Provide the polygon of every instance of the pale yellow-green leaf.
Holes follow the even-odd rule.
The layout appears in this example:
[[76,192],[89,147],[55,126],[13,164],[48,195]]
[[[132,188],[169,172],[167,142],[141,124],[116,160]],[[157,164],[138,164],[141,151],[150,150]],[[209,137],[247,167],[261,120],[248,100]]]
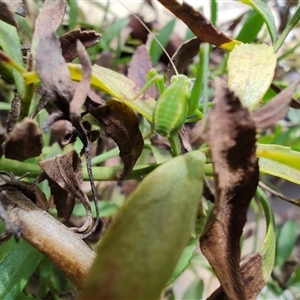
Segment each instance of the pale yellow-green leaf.
[[300,184],[300,171],[294,168],[282,163],[269,159],[260,156],[259,161],[259,166],[260,172],[278,177],[289,181],[298,184]]
[[297,170],[300,170],[300,152],[292,150],[288,147],[278,145],[270,144],[258,144],[256,152],[257,156],[261,158],[261,157],[269,159],[291,167]]
[[240,99],[243,104],[253,111],[259,103],[270,86],[274,76],[276,64],[276,56],[272,47],[265,44],[241,44],[243,45],[238,45],[230,52],[228,60],[228,86]]
[[182,253],[195,229],[195,221],[201,196],[205,157],[200,151],[194,151],[170,160],[160,166],[148,175],[128,198],[115,217],[102,238],[97,251],[98,255],[88,275],[81,299],[159,299],[162,290],[169,279]]
[[[93,65],[92,69],[93,71],[91,79],[91,86],[95,89],[103,91],[107,93],[116,99],[130,107],[137,112],[144,116],[148,120],[152,122],[153,113],[156,103],[154,99],[145,94],[138,97],[135,96],[139,93],[139,89],[134,82],[125,76],[110,69],[102,67],[97,65]],[[73,64],[68,64],[69,69],[72,80],[76,81],[80,81],[82,77],[81,65]],[[36,72],[28,72],[23,74],[26,84],[30,84],[39,80],[38,76]]]

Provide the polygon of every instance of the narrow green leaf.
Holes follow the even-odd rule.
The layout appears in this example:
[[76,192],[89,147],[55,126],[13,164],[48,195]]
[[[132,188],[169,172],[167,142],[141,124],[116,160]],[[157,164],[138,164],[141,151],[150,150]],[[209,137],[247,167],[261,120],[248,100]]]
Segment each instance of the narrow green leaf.
[[[15,27],[4,22],[0,20],[0,45],[2,49],[9,57],[13,58],[16,62],[22,66],[23,66],[23,59],[20,42],[17,31]],[[12,68],[12,73],[17,90],[20,98],[24,98],[23,97],[25,90],[24,80],[22,76],[17,70],[13,69]]]
[[[156,37],[164,48],[166,46],[170,39],[171,35],[172,34],[176,19],[174,18],[169,22],[161,29]],[[154,39],[151,44],[149,53],[152,61],[152,65],[156,65],[159,60],[159,59],[163,52],[163,50],[156,40]]]
[[199,200],[202,192],[202,184],[205,158],[201,152],[194,151],[170,160],[160,166],[148,175],[128,198],[113,220],[99,244],[98,255],[88,275],[81,299],[158,299],[163,289],[170,277],[194,229]]
[[262,17],[267,26],[273,45],[274,44],[276,40],[277,36],[276,31],[277,33],[276,27],[275,20],[273,15],[268,5],[262,1],[260,0],[239,0],[239,1],[248,5],[257,11]]
[[266,283],[268,281],[271,275],[273,268],[275,259],[276,239],[276,228],[274,216],[272,208],[265,194],[259,186],[257,189],[257,195],[260,202],[263,208],[265,216],[266,222],[266,235],[262,245],[259,250],[259,254],[262,256],[263,260],[262,266],[263,270],[263,277]]
[[277,245],[276,249],[277,249],[275,260],[275,266],[281,266],[290,256],[293,250],[299,232],[298,228],[298,224],[294,221],[290,220],[288,220],[278,232],[277,237]]
[[270,144],[259,144],[257,148],[257,149],[256,153],[258,157],[262,157],[273,160],[277,162],[281,163],[296,169],[300,171],[300,152],[292,150],[288,147],[278,145]]
[[258,105],[270,86],[274,76],[276,64],[276,56],[274,53],[273,48],[265,44],[243,44],[237,46],[230,52],[228,60],[228,86],[240,99],[242,103],[252,111]]
[[294,28],[300,19],[300,6],[298,6],[298,7],[292,18],[289,21],[285,28],[281,34],[278,38],[274,46],[274,51],[277,52],[280,48],[291,30]]
[[71,0],[73,1],[68,1],[69,7],[70,8],[68,16],[69,16],[69,30],[71,30],[75,29],[77,21],[78,15],[78,9],[77,0]]
[[256,38],[264,23],[264,21],[260,14],[256,11],[255,10],[251,10],[248,14],[247,18],[243,24],[243,26],[236,39],[243,42],[244,43],[249,43],[253,42]]
[[23,290],[31,276],[37,267],[39,263],[43,257],[43,255],[24,240],[21,240],[12,250],[5,258],[0,265],[0,299],[16,299],[20,294]]

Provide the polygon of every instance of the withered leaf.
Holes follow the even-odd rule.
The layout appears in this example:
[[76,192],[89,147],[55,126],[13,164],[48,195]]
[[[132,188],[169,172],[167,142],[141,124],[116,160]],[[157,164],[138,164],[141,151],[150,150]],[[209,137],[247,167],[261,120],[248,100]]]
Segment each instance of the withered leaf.
[[[187,67],[190,63],[193,57],[197,55],[199,51],[199,48],[201,44],[201,40],[197,37],[195,37],[183,43],[177,50],[172,57],[172,60],[176,67],[179,74],[183,74]],[[175,71],[173,68],[171,64],[168,65],[167,79],[170,80],[170,79],[174,74],[175,76]]]
[[192,31],[199,39],[203,41],[217,46],[221,46],[223,44],[229,43],[233,41],[231,38],[222,33],[218,31],[206,17],[200,11],[196,10],[191,6],[185,2],[180,3],[175,0],[159,0],[159,2],[172,12],[175,16],[182,20]]
[[[293,98],[290,104],[290,107],[297,109],[300,109],[300,104],[299,100],[300,99],[296,100]],[[276,85],[273,82],[270,87],[271,87],[272,90],[278,94],[281,92],[281,88]]]
[[16,189],[23,193],[26,197],[30,199],[36,206],[42,209],[47,211],[49,208],[49,204],[47,200],[45,195],[36,184],[30,182],[26,182],[17,180],[8,180],[0,183],[0,190],[12,189]]
[[21,102],[17,94],[16,94],[12,100],[11,104],[11,108],[6,122],[7,124],[7,133],[11,132],[11,131],[17,122],[19,117],[20,113]]
[[92,71],[92,67],[91,62],[87,53],[82,43],[77,39],[77,52],[81,62],[82,66],[82,79],[76,88],[73,98],[70,103],[69,113],[71,122],[76,129],[78,130],[84,145],[84,146],[88,146],[88,138],[85,130],[82,124],[81,119],[81,109],[88,95],[90,88],[90,82]]
[[64,189],[53,180],[52,181],[49,177],[48,179],[49,185],[51,189],[51,193],[53,196],[53,200],[57,210],[57,214],[60,219],[60,221],[64,223],[68,221],[70,218],[75,205],[75,196]]
[[124,104],[114,100],[108,100],[106,105],[95,109],[88,110],[93,117],[96,118],[107,135],[111,137],[116,143],[120,150],[120,156],[124,163],[124,168],[120,178],[125,178],[132,170],[143,149],[144,142],[139,127],[138,117],[131,108]]
[[[247,300],[255,300],[265,285],[266,283],[263,277],[263,270],[262,266],[263,262],[263,257],[258,253],[254,253],[248,257],[241,265],[241,272],[245,287],[246,294],[247,296]],[[222,287],[220,287],[212,293],[207,300],[226,300],[230,299],[226,295]]]
[[[89,228],[93,221],[90,204],[89,200],[84,192],[82,191],[81,186],[83,180],[82,177],[82,170],[81,161],[77,153],[73,150],[64,155],[59,155],[47,160],[40,161],[39,164],[42,169],[47,176],[59,186],[70,194],[77,198],[84,206],[87,212],[87,219],[83,226],[75,231],[81,232],[85,232]],[[64,205],[70,205],[70,207],[66,207],[62,213],[64,217],[70,213],[73,209],[74,204],[71,200],[67,203],[59,204],[58,208]],[[62,198],[60,197],[53,196],[56,197],[56,203]],[[59,190],[54,189],[54,193]]]
[[209,114],[208,119],[207,142],[210,147],[212,160],[214,168],[214,174],[216,190],[216,194],[215,205],[212,212],[211,218],[200,238],[200,248],[214,270],[226,294],[229,299],[243,300],[247,300],[245,287],[240,268],[240,238],[247,216],[248,207],[257,187],[259,174],[258,161],[255,155],[256,131],[255,124],[250,115],[248,109],[242,106],[238,98],[226,87],[221,82],[217,82],[216,90],[215,105]]
[[42,142],[42,134],[38,125],[37,122],[28,118],[24,118],[21,122],[16,124],[16,125],[10,133],[8,139],[5,150],[5,157],[11,159],[23,161],[29,158],[38,156],[41,154],[43,145]]
[[14,14],[10,8],[7,2],[0,1],[0,19],[5,22],[9,24],[18,28],[18,24],[14,17]]
[[[152,63],[149,54],[145,45],[140,45],[135,51],[132,57],[131,61],[129,65],[127,77],[132,80],[138,85],[136,86],[142,87],[144,86],[146,82],[145,80],[148,72],[152,67]],[[155,85],[153,85],[147,90],[147,94],[152,97],[156,99],[158,95],[158,91]]]
[[256,123],[257,128],[263,129],[273,125],[278,121],[282,119],[286,114],[291,103],[293,94],[297,87],[300,82],[300,80],[297,80],[288,87],[280,92],[277,96],[272,99],[265,105],[261,108],[253,113],[253,118]]
[[10,10],[15,13],[23,17],[26,17],[27,12],[26,7],[23,0],[16,0],[12,1],[6,1],[6,3]]
[[60,41],[62,50],[62,54],[66,62],[70,62],[75,58],[77,57],[77,52],[76,43],[78,39],[82,44],[83,44],[85,48],[88,48],[98,43],[101,37],[101,33],[97,33],[93,30],[86,30],[82,31],[81,29],[76,29],[67,33],[60,37]]
[[32,52],[35,63],[36,70],[41,80],[43,89],[56,100],[57,96],[61,98],[57,103],[62,111],[66,112],[68,108],[67,103],[72,99],[74,92],[74,88],[72,83],[67,65],[62,55],[61,45],[59,40],[56,35],[56,31],[62,22],[66,9],[66,0],[53,1],[47,0],[44,3],[36,20],[32,44]]

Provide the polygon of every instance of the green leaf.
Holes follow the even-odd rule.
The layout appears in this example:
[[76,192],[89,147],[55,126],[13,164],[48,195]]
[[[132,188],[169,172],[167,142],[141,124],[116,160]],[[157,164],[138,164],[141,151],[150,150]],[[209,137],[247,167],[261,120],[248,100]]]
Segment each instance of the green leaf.
[[150,47],[150,51],[149,51],[153,66],[154,65],[156,65],[163,52],[161,45],[163,46],[165,48],[170,39],[171,35],[172,34],[176,19],[175,18],[170,21],[161,29],[156,37],[160,44],[154,39],[153,40]]
[[[23,59],[20,42],[17,31],[15,27],[4,22],[0,20],[0,45],[3,50],[9,57],[13,58],[16,62],[22,66],[23,66]],[[20,98],[23,98],[25,90],[24,80],[22,76],[18,71],[13,68],[12,69],[12,73],[17,90]]]
[[280,266],[290,257],[294,247],[299,232],[297,223],[295,221],[289,220],[285,222],[285,223],[282,227],[278,232],[277,237],[277,247],[275,262],[275,266]]
[[77,21],[78,15],[78,7],[77,0],[71,0],[73,1],[68,1],[69,9],[69,30],[71,30],[75,29]]
[[200,279],[196,279],[191,283],[185,292],[182,298],[184,300],[198,299],[202,299],[202,297],[204,289],[204,284],[202,280]]
[[272,208],[265,194],[259,186],[257,189],[257,195],[260,202],[263,208],[265,216],[266,222],[266,235],[262,245],[259,250],[259,254],[262,256],[263,260],[262,266],[263,270],[263,277],[266,283],[268,281],[271,275],[274,265],[275,258],[276,240],[276,228],[274,216]]
[[127,199],[113,220],[103,237],[98,248],[98,255],[88,275],[81,299],[158,299],[164,287],[171,276],[176,265],[194,230],[195,220],[202,191],[202,184],[205,158],[200,151],[194,151],[170,160],[157,168],[147,176]]
[[0,299],[16,299],[23,290],[39,263],[43,257],[43,255],[24,240],[20,240],[11,251],[0,264]]
[[274,17],[268,5],[262,1],[260,0],[239,0],[239,1],[248,5],[257,11],[262,17],[267,26],[271,39],[273,43],[274,44],[276,40],[277,34],[276,26]]
[[247,18],[244,23],[243,26],[236,39],[243,42],[244,43],[249,43],[253,42],[256,38],[264,23],[264,21],[260,14],[256,11],[255,10],[251,10],[248,14]]
[[274,51],[277,52],[280,48],[288,35],[290,32],[297,24],[300,19],[300,7],[299,5],[296,11],[286,26],[276,42],[274,46]]
[[252,111],[258,105],[270,86],[274,76],[276,64],[276,56],[274,53],[273,48],[265,44],[243,44],[237,46],[230,52],[228,60],[228,86],[240,99],[242,103]]
[[297,170],[300,170],[300,152],[291,150],[291,149],[292,148],[283,146],[271,144],[258,144],[256,153],[258,157],[261,157],[269,159],[291,167]]

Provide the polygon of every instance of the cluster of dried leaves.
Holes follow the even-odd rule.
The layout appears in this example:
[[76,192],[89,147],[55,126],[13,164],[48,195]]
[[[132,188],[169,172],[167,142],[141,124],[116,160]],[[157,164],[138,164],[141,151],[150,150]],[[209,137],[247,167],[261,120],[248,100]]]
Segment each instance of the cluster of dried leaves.
[[[114,139],[120,149],[120,155],[124,163],[124,170],[117,179],[124,179],[131,171],[143,148],[143,138],[140,132],[138,118],[131,108],[115,100],[103,101],[93,100],[90,93],[91,63],[85,49],[96,44],[102,36],[92,31],[73,30],[58,39],[55,32],[61,24],[66,11],[66,1],[45,1],[36,21],[32,45],[32,56],[42,84],[38,91],[40,98],[39,103],[33,115],[28,118],[20,118],[20,100],[15,96],[7,123],[7,135],[1,135],[1,144],[5,143],[5,157],[21,161],[40,155],[42,150],[41,131],[38,125],[33,119],[43,107],[51,113],[43,129],[48,130],[56,121],[63,121],[68,129],[61,144],[72,142],[78,137],[82,142],[83,148],[80,154],[85,154],[93,195],[96,203],[96,194],[91,165],[91,144],[99,138],[99,131],[92,130],[92,125],[81,118],[88,113],[93,116],[107,135]],[[216,87],[215,105],[209,114],[205,138],[210,148],[213,165],[216,190],[215,203],[211,218],[200,239],[200,248],[212,266],[222,286],[211,295],[209,299],[254,299],[265,284],[261,266],[261,257],[256,253],[240,266],[240,239],[246,219],[247,209],[256,189],[259,178],[258,160],[255,155],[257,130],[268,127],[284,116],[289,105],[292,94],[298,82],[282,92],[265,107],[252,114],[242,106],[239,100],[222,82],[218,81]],[[93,219],[89,200],[81,188],[82,180],[81,158],[74,150],[69,153],[39,162],[44,173],[37,180],[48,179],[60,219],[65,222],[70,218],[76,198],[82,202],[87,212],[87,219],[83,226],[74,230],[85,237],[94,230],[98,223],[91,229]],[[186,3],[180,4],[174,0],[159,1],[185,22],[198,37],[180,47],[173,58],[179,72],[183,71],[197,52],[202,41],[220,46],[234,41],[216,30],[200,12],[196,11]],[[16,198],[28,197],[41,209],[48,209],[48,202],[35,184],[18,181],[9,174],[1,175],[0,189],[1,193],[0,215],[15,233],[21,228],[24,235],[28,227],[18,221],[11,221],[18,212],[14,211],[11,204],[17,202]],[[82,67],[82,80],[78,83],[73,82],[70,77],[67,63],[71,61],[78,56]],[[134,70],[140,66],[136,61],[145,57],[144,48],[139,48],[128,75],[137,82],[140,78]],[[1,12],[0,19],[17,26],[9,9],[10,5],[0,1]],[[181,139],[185,152],[192,148],[190,142],[186,141],[185,134],[181,132]],[[89,266],[94,257],[88,251],[89,263],[83,263]],[[82,281],[74,278],[74,272],[70,276],[80,286]],[[49,256],[50,250],[40,249]],[[35,210],[30,204],[25,210]],[[169,70],[169,77],[173,75],[173,70]],[[80,277],[84,277],[85,269]],[[12,210],[7,214],[8,207]],[[29,240],[31,235],[27,234]]]

